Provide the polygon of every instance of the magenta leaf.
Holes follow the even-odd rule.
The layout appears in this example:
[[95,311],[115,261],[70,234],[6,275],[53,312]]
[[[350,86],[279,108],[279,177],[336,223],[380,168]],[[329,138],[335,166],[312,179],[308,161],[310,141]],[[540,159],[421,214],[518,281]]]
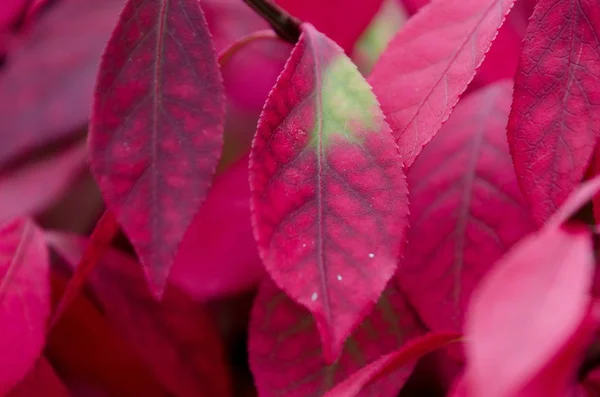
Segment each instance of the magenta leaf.
[[[369,363],[401,347],[406,341],[422,333],[422,328],[413,316],[404,297],[392,281],[385,290],[374,310],[360,325],[346,342],[341,355],[334,364],[328,365],[323,361],[322,346],[315,321],[307,310],[290,300],[270,279],[266,279],[262,284],[252,312],[249,341],[250,363],[255,382],[261,397],[285,396],[290,397],[320,397],[333,387],[346,379]],[[369,396],[388,397],[396,396],[413,369],[412,362],[386,377],[380,379],[364,389],[358,396],[365,397]]]
[[573,192],[569,196],[558,210],[550,219],[548,222],[550,224],[554,223],[559,224],[566,222],[571,217],[582,207],[587,203],[593,199],[600,189],[600,176],[597,176],[592,179],[584,182]]
[[201,0],[201,4],[212,36],[218,51],[221,51],[235,42],[256,31],[269,28],[269,25],[259,16],[242,0]]
[[362,368],[327,392],[326,397],[356,397],[370,385],[385,376],[389,376],[393,372],[407,365],[413,364],[422,357],[460,339],[460,334],[448,333],[430,333],[422,336],[410,341],[394,352],[386,355]]
[[216,177],[212,188],[205,203],[201,207],[189,228],[178,250],[171,273],[171,281],[196,299],[204,300],[243,291],[258,283],[265,271],[258,255],[250,221],[250,211],[248,179],[248,157],[245,156],[222,174]]
[[[349,54],[351,54],[356,42],[368,26],[382,5],[383,0],[330,0],[326,1],[316,0],[276,0],[277,4],[294,16],[313,25],[322,33],[333,40]],[[339,21],[339,23],[335,23],[331,21]]]
[[17,51],[11,54],[0,76],[0,119],[3,123],[0,127],[0,167],[28,151],[73,135],[88,119],[93,91],[93,86],[102,50],[108,38],[123,4],[123,0],[62,0],[35,22]]
[[503,81],[477,91],[461,101],[448,121],[412,165],[408,174],[409,190],[411,194],[408,240],[397,274],[398,280],[422,319],[431,329],[461,331],[464,316],[471,294],[482,277],[505,252],[525,235],[534,230],[534,223],[518,186],[506,140],[505,129],[512,97],[512,81]]
[[532,206],[532,211],[539,222],[545,222],[564,201],[582,179],[589,163],[600,134],[600,86],[596,83],[600,72],[600,27],[600,10],[596,1],[590,0],[558,1],[550,0],[538,0],[527,30],[515,84],[514,98],[508,128],[508,140],[521,187]]
[[19,217],[35,214],[45,209],[61,197],[80,173],[85,169],[86,148],[82,141],[74,145],[41,158],[35,159],[14,169],[7,169],[0,172],[0,222]]
[[[174,395],[182,397],[207,397],[220,396],[226,397],[231,396],[229,375],[226,368],[222,343],[210,317],[203,307],[196,303],[178,289],[169,284],[161,301],[157,302],[145,281],[143,271],[132,258],[114,249],[106,253],[99,265],[89,277],[91,287],[101,304],[104,312],[115,328],[127,341],[145,362],[156,378]],[[51,247],[73,268],[79,262],[87,241],[75,236],[51,232],[47,237]]]
[[[594,258],[590,230],[581,225],[563,226],[552,224],[520,242],[496,264],[473,295],[466,321],[465,332],[467,362],[466,381],[471,392],[470,397],[489,397],[512,396],[544,397],[561,396],[573,376],[575,368],[573,358],[566,361],[572,365],[565,371],[563,359],[554,362],[557,352],[566,352],[567,356],[574,356],[572,343],[575,337],[576,353],[581,351],[581,345],[586,343],[589,333],[578,333],[587,316],[590,299],[589,295],[594,269]],[[551,371],[551,376],[541,383],[532,382],[544,369],[557,364],[562,370]],[[554,387],[541,394],[539,386]],[[528,393],[518,394],[527,389]],[[583,344],[579,339],[584,336]]]
[[90,128],[90,149],[91,167],[109,208],[116,216],[140,257],[155,292],[161,295],[179,244],[207,194],[220,154],[222,144],[224,109],[224,95],[214,47],[198,0],[129,0],[109,41],[101,63]]
[[308,308],[315,318],[321,337],[326,362],[331,363],[339,356],[345,339],[370,311],[394,272],[406,226],[408,206],[406,182],[393,140],[375,97],[368,85],[340,48],[309,24],[304,24],[304,31],[267,101],[261,117],[251,151],[250,174],[252,216],[259,252],[267,270],[278,285],[295,301]]
[[28,0],[4,0],[0,6],[0,32],[6,29],[10,29],[17,19],[23,14],[27,7]]
[[377,63],[369,79],[371,83],[398,144],[404,165],[410,166],[426,144],[430,141],[450,115],[460,96],[475,74],[512,5],[515,0],[437,0],[425,6],[407,22],[390,44]]
[[38,361],[22,382],[20,382],[6,397],[35,397],[39,396],[48,397],[70,397],[71,395],[46,358],[42,357]]
[[43,234],[31,220],[24,218],[0,224],[0,375],[0,396],[4,395],[26,376],[40,356],[45,342],[46,324],[50,311],[49,261]]

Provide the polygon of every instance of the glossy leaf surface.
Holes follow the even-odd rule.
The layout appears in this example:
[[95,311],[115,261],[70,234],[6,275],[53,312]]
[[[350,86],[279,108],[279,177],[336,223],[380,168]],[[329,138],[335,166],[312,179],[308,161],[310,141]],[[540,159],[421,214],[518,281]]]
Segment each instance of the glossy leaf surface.
[[407,245],[396,276],[410,300],[425,323],[434,330],[446,330],[461,331],[465,312],[471,295],[481,278],[508,249],[525,235],[534,230],[534,223],[518,186],[506,140],[505,129],[512,97],[512,82],[504,81],[479,90],[461,101],[448,121],[421,154],[410,169],[408,175],[411,202]]
[[23,379],[32,368],[41,354],[45,341],[46,323],[50,310],[49,261],[42,232],[29,219],[19,219],[0,224],[0,376],[0,395],[3,395]]
[[[250,365],[261,397],[287,396],[292,397],[321,397],[330,389],[346,379],[361,368],[385,354],[390,353],[402,346],[407,340],[421,333],[421,326],[417,323],[409,310],[405,299],[395,284],[391,283],[386,289],[374,310],[346,342],[341,356],[334,364],[326,365],[323,360],[322,349],[315,321],[307,310],[290,300],[271,280],[265,280],[262,284],[252,312],[249,341]],[[408,365],[364,389],[358,396],[394,397],[412,371],[413,365]]]
[[207,194],[220,153],[222,143],[224,108],[223,89],[215,52],[198,0],[129,0],[109,41],[101,63],[90,129],[90,149],[91,167],[109,208],[116,216],[140,257],[156,294],[162,292],[178,246]]
[[446,333],[431,333],[410,341],[394,352],[386,355],[362,368],[332,389],[324,397],[356,397],[371,384],[386,376],[390,376],[392,372],[401,368],[404,366],[413,364],[422,357],[439,349],[452,342],[460,339],[460,334]]
[[398,144],[404,165],[410,166],[422,149],[433,137],[448,118],[459,98],[475,74],[512,5],[515,0],[438,0],[425,6],[407,22],[390,44],[376,65],[369,79],[371,83]]
[[558,352],[562,352],[576,334],[587,315],[590,301],[589,293],[593,276],[594,260],[590,231],[583,226],[567,226],[549,225],[537,234],[523,240],[495,265],[473,296],[465,326],[466,353],[468,364],[466,376],[467,382],[474,397],[485,396],[491,397],[525,395],[533,397],[542,396],[558,396],[572,376],[572,372],[556,371],[552,382],[544,382],[547,386],[551,384],[555,386],[553,394],[539,394],[530,388],[531,393],[520,394],[541,371],[554,361]]
[[253,235],[250,220],[250,194],[248,184],[248,158],[246,155],[229,169],[217,177],[205,203],[203,204],[187,232],[180,246],[173,265],[171,277],[171,281],[199,301],[243,291],[258,283],[264,274],[264,269],[260,260]]
[[274,280],[295,301],[308,308],[315,318],[323,344],[325,361],[332,362],[339,355],[345,339],[372,308],[394,271],[405,229],[408,208],[406,182],[392,137],[371,89],[339,47],[306,23],[303,33],[264,108],[253,144],[250,162],[250,180],[254,230],[260,254],[267,270]]
[[[372,20],[382,5],[383,0],[329,0],[325,2],[318,0],[276,0],[277,4],[294,16],[313,25],[322,33],[333,40],[349,54],[351,54],[356,42]],[[341,21],[338,23],[331,23],[334,21]]]
[[549,0],[538,0],[527,30],[515,85],[514,99],[508,127],[508,139],[520,184],[530,202],[536,219],[540,222],[546,221],[582,179],[590,160],[600,133],[600,85],[596,84],[600,71],[600,9],[594,0],[557,1]]
[[[228,374],[225,366],[221,342],[210,318],[203,308],[177,289],[169,285],[161,302],[156,302],[144,280],[143,273],[135,261],[126,255],[114,250],[108,252],[90,279],[92,288],[102,305],[106,314],[117,330],[131,345],[166,389],[178,396],[189,397],[196,396],[222,396],[226,397],[230,395]],[[54,234],[49,237],[53,248],[71,264],[78,262],[85,246],[85,240],[73,236]]]
[[72,135],[87,122],[93,94],[93,87],[101,54],[123,4],[123,0],[109,0],[98,2],[94,0],[62,0],[56,4],[34,23],[17,51],[11,54],[0,76],[0,142],[0,167],[30,150]]

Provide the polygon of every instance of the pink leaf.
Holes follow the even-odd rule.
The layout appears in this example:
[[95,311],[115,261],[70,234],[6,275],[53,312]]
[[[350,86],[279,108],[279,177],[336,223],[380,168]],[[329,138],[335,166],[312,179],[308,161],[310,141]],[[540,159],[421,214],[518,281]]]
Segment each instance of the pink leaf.
[[326,397],[354,397],[359,396],[362,391],[372,384],[385,376],[389,376],[392,372],[405,366],[413,364],[422,357],[439,349],[452,342],[460,339],[460,335],[451,333],[433,333],[422,336],[410,341],[394,352],[386,355],[362,368],[327,392]]
[[46,324],[50,311],[49,262],[43,234],[31,220],[19,219],[0,225],[0,374],[0,397],[6,393],[27,375],[41,354],[45,342]]
[[198,0],[129,0],[107,46],[100,68],[90,128],[90,149],[91,167],[109,208],[116,216],[140,257],[155,292],[161,295],[178,246],[207,194],[220,154],[222,144],[224,109],[224,95],[214,47]]
[[201,0],[201,4],[212,36],[218,51],[221,51],[238,40],[256,31],[269,28],[269,25],[250,8],[244,1],[236,0]]
[[9,393],[7,397],[35,397],[39,396],[48,397],[69,397],[70,393],[57,375],[51,365],[46,359],[42,357],[31,371],[27,375],[24,380]]
[[520,185],[531,204],[535,217],[540,223],[545,222],[564,201],[582,179],[589,163],[600,133],[600,85],[596,84],[600,72],[600,46],[599,37],[600,10],[596,1],[590,0],[559,1],[549,0],[539,0],[528,26],[515,85],[514,98],[508,128],[508,139]]
[[[588,312],[589,294],[594,268],[593,248],[589,230],[581,226],[564,226],[550,225],[538,233],[521,241],[502,259],[498,262],[473,295],[465,326],[466,353],[468,364],[466,375],[471,397],[511,397],[528,386],[535,377],[550,364],[555,356],[566,347],[580,328]],[[522,394],[529,397],[540,396],[559,396],[572,376],[573,367],[568,370],[554,373],[549,379],[555,387],[552,394]]]
[[373,87],[393,134],[397,141],[404,164],[409,167],[426,144],[430,141],[450,115],[460,96],[475,74],[512,5],[515,0],[437,0],[424,7],[407,22],[390,44],[374,68],[369,80]]
[[560,224],[565,222],[577,212],[582,207],[593,199],[600,189],[600,175],[590,180],[583,182],[565,201],[555,214],[550,219],[548,223],[551,224]]
[[[294,16],[313,25],[322,33],[333,40],[349,54],[351,54],[356,42],[368,26],[382,5],[383,0],[330,0],[326,1],[316,0],[276,0],[277,4]],[[338,24],[331,21],[340,21]]]
[[[115,250],[106,253],[101,262],[90,277],[90,283],[108,318],[145,362],[158,380],[173,394],[181,397],[218,396],[231,396],[229,376],[225,365],[222,344],[210,317],[203,307],[195,303],[179,290],[168,285],[163,298],[160,302],[155,301],[149,288],[144,281],[143,272],[132,258]],[[54,233],[47,236],[52,248],[72,266],[79,262],[86,243],[85,239],[63,234]]]
[[63,194],[78,175],[85,169],[86,147],[81,142],[59,152],[40,159],[36,159],[15,169],[0,171],[0,222],[17,217],[35,214],[45,209],[56,201]]
[[0,119],[3,123],[0,127],[0,166],[30,150],[72,135],[87,122],[92,98],[94,79],[102,50],[123,4],[123,0],[62,0],[49,10],[40,20],[35,22],[19,50],[11,55],[0,77]]
[[322,341],[325,360],[331,364],[340,354],[344,341],[372,308],[394,271],[405,231],[408,206],[406,183],[395,145],[376,99],[368,85],[341,49],[311,26],[305,23],[303,33],[266,103],[254,139],[250,162],[250,179],[254,229],[260,254],[267,270],[278,285],[295,301],[308,308],[315,318]]
[[246,156],[222,174],[217,177],[205,203],[200,208],[180,246],[173,265],[171,276],[172,282],[197,299],[204,300],[245,290],[258,282],[264,273],[264,269],[258,255],[250,221],[250,194],[248,184],[248,157]]
[[510,247],[535,228],[527,206],[518,186],[506,140],[505,127],[510,109],[512,86],[510,81],[503,81],[477,91],[461,101],[448,121],[415,162],[408,173],[409,189],[411,195],[408,240],[403,259],[400,263],[397,277],[408,297],[425,323],[434,330],[446,330],[461,331],[464,316],[471,294],[481,278]]
[[[323,362],[322,350],[316,325],[309,312],[289,299],[271,280],[267,279],[262,284],[252,312],[249,342],[250,364],[260,396],[265,397],[285,396],[290,397],[320,397],[334,386],[343,381],[372,361],[399,348],[410,338],[420,334],[422,330],[407,306],[406,301],[395,284],[391,283],[386,289],[375,308],[346,342],[342,354],[335,363],[328,365]],[[412,371],[412,363],[379,380],[358,395],[362,397],[370,396],[391,397],[396,395]]]

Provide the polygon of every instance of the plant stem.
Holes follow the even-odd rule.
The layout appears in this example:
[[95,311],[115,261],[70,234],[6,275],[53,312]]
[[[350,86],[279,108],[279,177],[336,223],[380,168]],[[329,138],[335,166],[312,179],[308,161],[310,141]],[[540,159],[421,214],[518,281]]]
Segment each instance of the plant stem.
[[284,40],[294,44],[297,42],[301,34],[300,21],[269,0],[242,0],[247,4],[258,14],[269,23],[274,31]]

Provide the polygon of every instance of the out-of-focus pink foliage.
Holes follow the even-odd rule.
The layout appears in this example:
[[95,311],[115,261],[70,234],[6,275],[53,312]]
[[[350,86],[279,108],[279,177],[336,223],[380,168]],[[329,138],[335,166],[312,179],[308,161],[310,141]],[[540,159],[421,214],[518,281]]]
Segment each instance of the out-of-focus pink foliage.
[[196,299],[205,300],[219,296],[233,294],[247,289],[257,284],[264,272],[258,253],[253,235],[250,219],[250,192],[248,184],[248,157],[246,156],[216,178],[206,201],[201,207],[179,247],[172,270],[172,282],[180,287]]
[[9,55],[6,65],[0,72],[0,167],[29,151],[60,139],[68,137],[77,132],[87,121],[92,100],[93,88],[101,53],[116,21],[117,16],[123,4],[123,0],[107,0],[99,2],[92,0],[62,0],[41,16],[26,33],[17,49]]
[[43,233],[30,219],[21,218],[0,223],[0,376],[0,396],[4,395],[23,379],[34,366],[42,351],[45,342],[46,322],[50,312],[49,260]]
[[[116,251],[109,251],[90,278],[92,289],[99,300],[107,316],[113,323],[115,328],[127,339],[157,378],[164,384],[165,388],[178,396],[186,397],[199,396],[221,396],[226,397],[230,395],[229,375],[226,371],[221,343],[209,316],[201,305],[196,303],[178,289],[169,285],[161,302],[156,302],[146,282],[141,268],[133,259]],[[72,267],[79,262],[86,241],[73,235],[51,234],[48,238],[52,246]]]
[[6,397],[33,397],[37,396],[52,397],[69,397],[71,395],[63,383],[57,376],[52,366],[46,359],[42,357],[38,361],[33,368],[27,375]]

